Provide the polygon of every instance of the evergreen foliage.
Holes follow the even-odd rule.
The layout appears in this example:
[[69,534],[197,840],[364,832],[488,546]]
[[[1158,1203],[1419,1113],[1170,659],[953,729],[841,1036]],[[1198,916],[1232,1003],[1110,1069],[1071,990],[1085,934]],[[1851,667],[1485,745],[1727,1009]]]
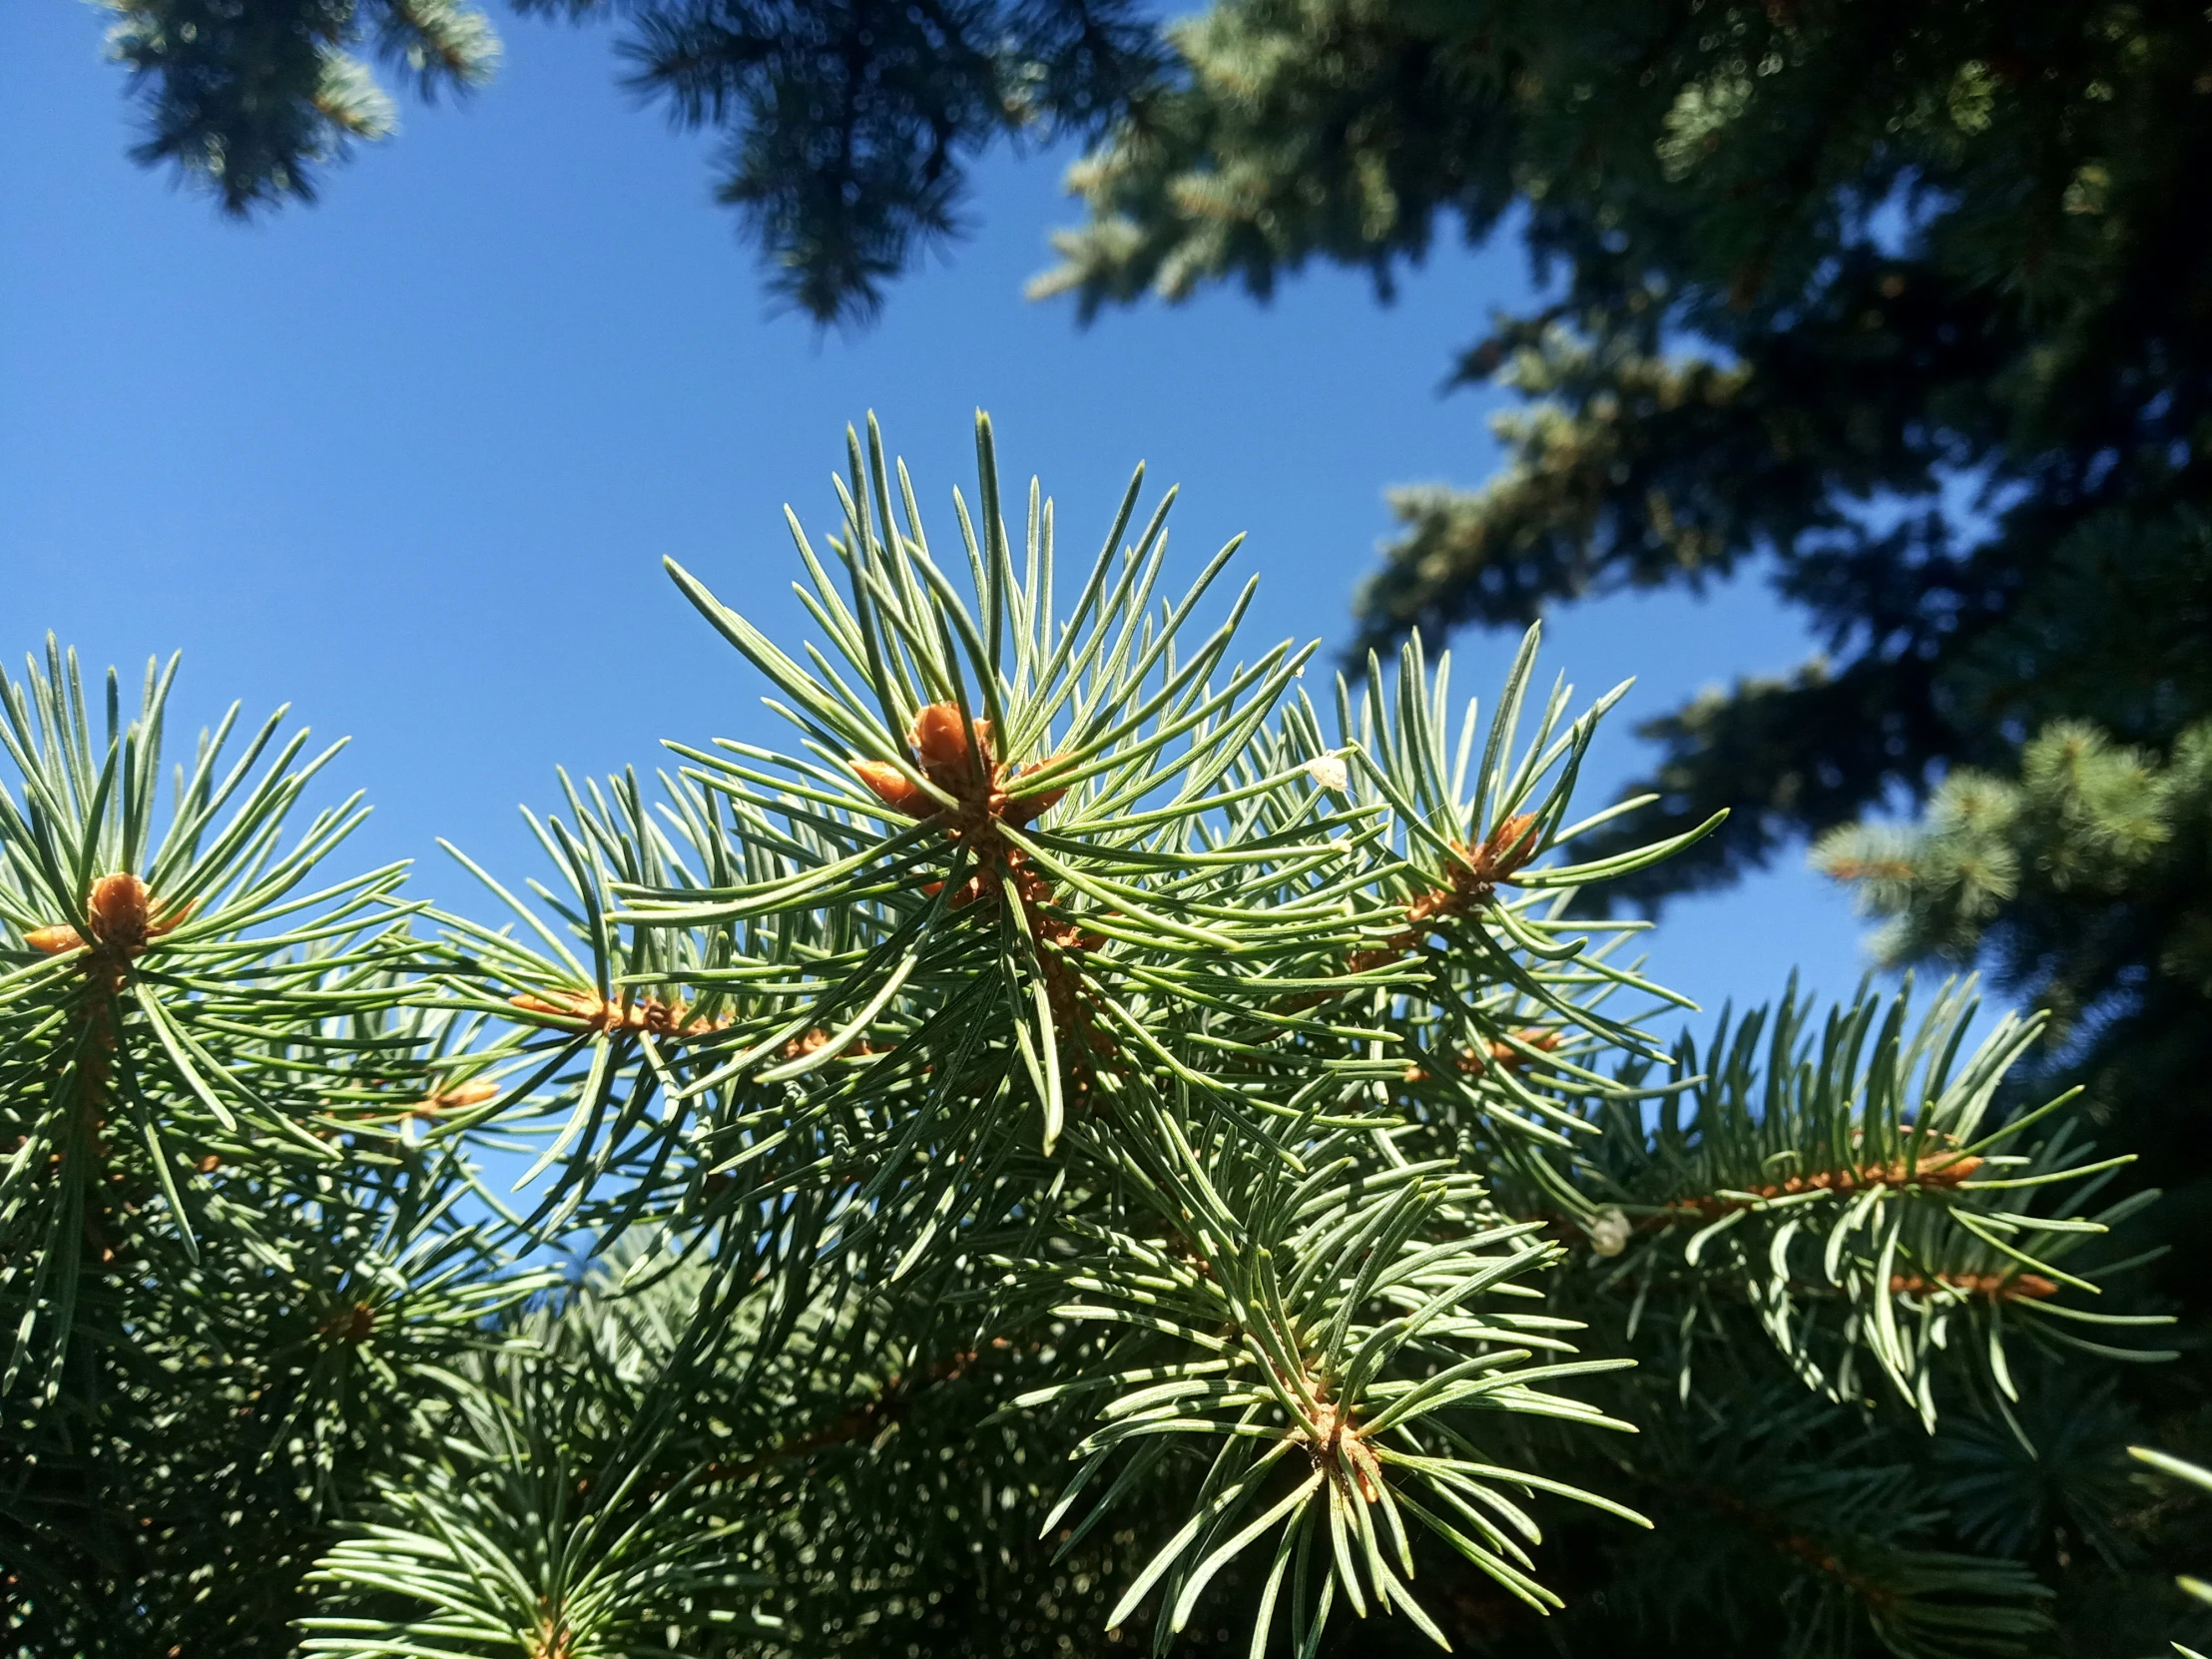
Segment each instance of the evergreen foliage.
[[[1551,605],[1612,591],[1721,582],[1756,564],[1812,619],[1825,651],[1796,671],[1706,695],[1644,728],[1660,747],[1650,833],[1684,834],[1725,809],[1728,823],[1690,850],[1609,882],[1606,902],[1653,907],[1673,893],[1727,883],[1791,846],[1933,793],[1953,770],[2018,781],[2025,743],[2056,721],[2085,722],[2166,767],[2185,731],[2211,717],[2212,551],[2205,528],[2211,250],[2193,192],[2212,161],[2212,21],[2180,0],[1974,5],[1934,14],[1864,4],[1685,0],[1516,7],[1413,0],[1226,0],[1163,29],[1121,0],[898,6],[870,0],[528,0],[523,9],[623,18],[634,84],[683,123],[724,133],[723,196],[743,213],[777,290],[819,320],[866,315],[890,277],[956,231],[963,168],[1000,137],[1096,137],[1070,181],[1091,212],[1038,291],[1075,293],[1083,311],[1230,280],[1261,296],[1314,259],[1368,270],[1382,290],[1443,238],[1518,230],[1550,286],[1533,314],[1502,318],[1458,359],[1455,383],[1497,382],[1520,399],[1497,423],[1508,459],[1479,490],[1420,485],[1392,495],[1402,530],[1361,598],[1362,650],[1463,624],[1525,626]],[[481,19],[452,5],[187,7],[122,0],[117,51],[136,68],[154,118],[146,153],[204,172],[236,209],[305,187],[313,162],[389,121],[347,50],[372,37],[430,85],[466,83],[489,62]],[[2179,1158],[2160,1177],[2192,1188],[2212,1176],[2212,1150],[2160,1120],[2205,1116],[2212,1006],[2185,941],[2074,950],[1987,886],[1995,925],[1977,926],[2008,991],[2063,1001],[2070,1057],[2129,1146]],[[2212,1198],[2199,1194],[2169,1217],[2195,1243]],[[2126,903],[2157,927],[2163,895],[2149,874]],[[2037,848],[2013,841],[2000,860],[2032,866]]]
[[[1550,292],[1461,356],[1456,381],[1503,384],[1521,404],[1496,418],[1507,461],[1482,489],[1409,488],[1391,498],[1403,528],[1359,602],[1368,642],[1463,623],[1522,625],[1556,601],[1669,584],[1698,591],[1755,563],[1811,618],[1826,650],[1794,673],[1709,693],[1643,729],[1660,746],[1655,829],[1681,830],[1726,808],[1730,822],[1693,850],[1612,885],[1616,904],[1727,883],[1803,835],[1842,834],[1831,848],[1890,845],[1889,830],[1845,829],[1906,799],[1929,805],[1910,876],[1875,880],[1867,902],[1908,918],[1884,936],[1894,961],[1984,946],[2011,991],[2059,1009],[2064,1042],[2037,1069],[2092,1082],[2097,1113],[2176,1185],[2204,1186],[2212,997],[2191,963],[2196,895],[2176,896],[2212,819],[2182,784],[2134,804],[2077,803],[2067,848],[2048,816],[1999,817],[2003,790],[2046,795],[2036,770],[2086,722],[2178,777],[2212,705],[2205,669],[2212,559],[2204,525],[2212,246],[2187,202],[2212,142],[2212,25],[2181,4],[1973,6],[1928,14],[1852,4],[1443,7],[1412,0],[1228,0],[1171,29],[1179,75],[1071,175],[1092,213],[1042,286],[1099,306],[1233,280],[1260,294],[1313,258],[1390,274],[1452,231],[1480,240],[1514,211]],[[2129,835],[2128,813],[2156,817],[2164,853],[2096,851]],[[2208,1205],[2196,1191],[2166,1222],[2195,1249]],[[1830,858],[1836,873],[1887,868],[1889,853]]]
[[[2212,1490],[2212,1471],[2161,1452],[2142,1447],[2131,1447],[2130,1452],[2137,1459],[2200,1488]],[[2212,1601],[2212,1586],[2192,1576],[2183,1576],[2177,1581],[2182,1589],[2199,1601]],[[2175,1643],[2175,1651],[2185,1659],[2202,1659],[2201,1654]]]
[[967,170],[985,148],[1002,139],[1043,144],[1072,135],[1095,136],[1153,76],[1161,56],[1146,8],[1130,0],[968,0],[914,6],[902,0],[515,0],[520,11],[623,17],[630,88],[664,106],[677,125],[720,132],[718,200],[737,209],[747,237],[759,246],[770,289],[817,321],[863,318],[876,308],[884,284],[957,235]]
[[[990,143],[1096,136],[1156,74],[1163,55],[1147,14],[1130,0],[959,0],[915,6],[900,0],[514,0],[522,15],[622,21],[627,88],[665,108],[676,125],[720,132],[718,193],[760,248],[771,289],[817,319],[865,317],[886,282],[958,233],[967,168]],[[396,129],[396,108],[357,54],[370,44],[426,98],[479,85],[496,70],[500,45],[484,12],[460,0],[101,0],[120,15],[110,34],[111,54],[131,69],[150,127],[136,159],[176,166],[235,214],[314,195],[315,174],[357,140],[382,140]]]
[[2199,1170],[2212,1161],[2198,1096],[2212,1047],[2200,1010],[2212,991],[2212,724],[2199,722],[2181,731],[2168,757],[2112,741],[2087,723],[2060,721],[2043,728],[2024,748],[2016,777],[1956,771],[1936,791],[1918,825],[1844,828],[1822,838],[1815,859],[1886,921],[1875,943],[1892,962],[1943,955],[1960,960],[1992,943],[2036,1000],[2054,1011],[2073,1041],[2063,1059],[2087,1086],[2090,1109],[2101,1119],[2126,1121],[2131,1143],[2160,1169]]
[[313,200],[318,170],[342,157],[354,142],[382,140],[396,128],[396,106],[361,56],[364,47],[386,61],[423,97],[462,93],[490,78],[499,58],[498,40],[481,9],[459,0],[101,0],[116,16],[108,37],[111,56],[128,67],[146,114],[147,136],[133,154],[144,164],[167,163],[212,192],[226,213],[241,216],[293,199]]
[[2147,1436],[2192,1448],[2187,1412],[2142,1424],[2110,1382],[2168,1357],[2112,1225],[2150,1201],[2086,1144],[2076,1095],[2021,1109],[2002,1089],[2035,1024],[2008,1020],[1969,1047],[1970,992],[1777,1005],[1668,1048],[1648,1027],[1679,1003],[1628,954],[1644,923],[1576,918],[1576,895],[1694,846],[1698,832],[1586,858],[1622,808],[1574,817],[1576,773],[1605,709],[1536,682],[1532,630],[1492,711],[1453,722],[1448,666],[1417,643],[1318,707],[1300,678],[1313,647],[1237,648],[1250,589],[1213,599],[1234,543],[1179,593],[1166,578],[1166,514],[1131,486],[1095,560],[1060,565],[1050,501],[1009,519],[982,423],[978,490],[933,552],[904,469],[854,437],[839,535],[817,545],[792,521],[817,638],[793,655],[674,566],[692,602],[770,681],[793,744],[673,743],[671,772],[572,784],[537,828],[548,877],[516,890],[471,864],[508,919],[492,926],[402,896],[398,871],[317,874],[358,816],[351,802],[285,830],[322,758],[269,722],[229,761],[230,720],[162,787],[164,671],[130,712],[52,650],[0,712],[12,775],[0,800],[4,1485],[0,1535],[9,1653],[502,1655],[1467,1651],[1949,1656],[2140,1652],[2183,1626],[2187,1603],[2144,1549],[2122,1448]]

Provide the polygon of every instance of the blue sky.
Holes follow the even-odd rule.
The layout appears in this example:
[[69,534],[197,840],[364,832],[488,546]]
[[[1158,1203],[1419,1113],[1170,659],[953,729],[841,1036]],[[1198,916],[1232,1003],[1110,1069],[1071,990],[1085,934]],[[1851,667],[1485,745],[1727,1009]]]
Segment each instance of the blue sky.
[[[1009,471],[1056,496],[1063,544],[1089,552],[1134,461],[1184,490],[1173,539],[1192,567],[1237,529],[1251,533],[1241,563],[1264,579],[1249,637],[1346,639],[1351,594],[1388,528],[1383,486],[1417,480],[1478,483],[1495,462],[1483,396],[1437,395],[1450,353],[1525,289],[1514,247],[1442,255],[1382,307],[1357,276],[1316,271],[1263,308],[1232,292],[1110,316],[1082,331],[1065,305],[1024,302],[1019,285],[1046,262],[1045,232],[1071,219],[1055,158],[994,159],[977,182],[978,236],[895,291],[879,324],[847,338],[771,312],[728,215],[712,205],[705,147],[629,104],[604,33],[503,19],[508,55],[497,84],[459,109],[408,107],[401,136],[329,175],[322,203],[244,229],[126,160],[132,121],[91,5],[16,3],[0,68],[0,151],[11,159],[0,219],[0,641],[14,662],[51,628],[97,666],[183,649],[182,714],[197,724],[237,697],[255,714],[285,700],[320,734],[354,736],[332,775],[377,805],[352,854],[364,863],[414,855],[424,893],[488,913],[432,842],[445,834],[510,874],[528,864],[516,804],[551,805],[556,764],[584,773],[655,764],[659,738],[767,737],[757,676],[685,606],[658,567],[672,554],[780,638],[802,629],[781,505],[831,531],[844,424],[875,408],[939,523],[972,469],[971,410],[991,409]],[[1545,656],[1588,694],[1639,677],[1589,782],[1593,807],[1639,764],[1629,725],[1716,681],[1788,668],[1812,649],[1802,628],[1753,581],[1710,597],[1616,598],[1562,614],[1547,629]],[[1792,852],[1768,876],[1670,910],[1654,942],[1656,975],[1711,1005],[1772,996],[1793,964],[1828,993],[1846,992],[1862,970],[1861,922]],[[1456,687],[1488,692],[1513,641],[1471,634],[1454,641]]]

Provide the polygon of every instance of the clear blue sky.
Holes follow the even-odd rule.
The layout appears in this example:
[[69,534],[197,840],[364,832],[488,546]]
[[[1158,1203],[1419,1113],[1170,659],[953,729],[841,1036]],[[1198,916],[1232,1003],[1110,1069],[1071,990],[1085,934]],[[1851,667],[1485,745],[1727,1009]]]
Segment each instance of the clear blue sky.
[[[418,857],[418,889],[487,911],[431,842],[443,833],[513,873],[527,860],[515,805],[552,803],[555,764],[583,773],[655,764],[660,737],[766,736],[756,676],[685,607],[658,567],[671,553],[781,637],[800,630],[781,504],[831,530],[844,423],[876,408],[934,512],[969,475],[971,409],[993,410],[1010,470],[1057,496],[1063,539],[1087,550],[1135,460],[1184,487],[1175,544],[1194,562],[1240,528],[1263,584],[1250,638],[1346,638],[1350,594],[1389,527],[1381,492],[1394,481],[1479,482],[1496,458],[1480,396],[1437,396],[1449,353],[1523,290],[1524,266],[1512,246],[1439,258],[1383,308],[1355,276],[1316,272],[1264,309],[1231,292],[1076,326],[1068,308],[1023,301],[1019,284],[1046,262],[1045,231],[1072,218],[1053,158],[991,163],[976,192],[980,233],[944,264],[897,287],[878,326],[843,338],[771,313],[727,214],[711,205],[705,150],[620,94],[607,34],[503,19],[509,55],[498,83],[462,108],[408,108],[401,136],[330,175],[322,203],[244,229],[124,159],[132,132],[120,74],[100,60],[102,13],[69,0],[10,0],[0,80],[0,644],[15,662],[51,628],[95,665],[184,650],[183,713],[197,723],[235,697],[256,713],[286,699],[319,734],[354,736],[335,776],[377,805],[355,857]],[[1709,598],[1615,599],[1555,619],[1545,655],[1588,693],[1640,678],[1590,783],[1593,806],[1639,762],[1628,725],[1717,680],[1787,668],[1811,649],[1797,622],[1753,582]],[[1826,992],[1846,992],[1862,969],[1861,922],[1793,853],[1766,878],[1670,911],[1655,942],[1657,974],[1708,1004],[1771,996],[1793,963]],[[1513,642],[1477,634],[1454,641],[1459,688],[1490,690]]]

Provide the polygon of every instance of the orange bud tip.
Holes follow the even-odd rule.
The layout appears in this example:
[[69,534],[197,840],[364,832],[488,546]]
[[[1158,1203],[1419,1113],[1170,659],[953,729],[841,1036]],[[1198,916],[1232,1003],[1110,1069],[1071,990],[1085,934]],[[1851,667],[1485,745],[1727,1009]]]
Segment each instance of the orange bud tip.
[[849,763],[855,775],[882,803],[893,811],[911,816],[924,794],[919,787],[893,767],[883,763],[862,760]]
[[103,943],[129,950],[142,946],[150,935],[150,896],[144,882],[134,873],[117,871],[94,881],[87,898],[88,917],[94,936]]
[[179,925],[192,910],[189,903],[160,921],[154,920],[152,899],[142,878],[131,872],[114,872],[94,880],[86,896],[87,921],[83,930],[66,923],[28,930],[25,941],[32,948],[48,954],[60,954],[95,945],[125,958],[136,956],[150,941]]
[[431,1095],[417,1110],[461,1109],[483,1104],[497,1097],[501,1086],[488,1078],[458,1084]]
[[977,752],[987,747],[990,735],[990,722],[981,720],[973,721],[971,732],[963,732],[960,711],[952,701],[927,705],[916,715],[910,731],[910,740],[925,766],[931,769],[965,770],[970,767]]
[[800,1059],[819,1051],[830,1042],[830,1033],[822,1028],[812,1028],[801,1036],[787,1041],[781,1052],[781,1057],[787,1061]]
[[[1013,794],[1006,805],[1006,816],[1014,822],[1026,824],[1033,821],[1052,809],[1067,795],[1069,786],[1065,785],[1031,794]],[[1050,767],[1060,758],[1056,756],[1023,768],[1022,773],[1032,776]]]
[[1499,876],[1505,875],[1524,864],[1536,851],[1536,814],[1516,814],[1495,826],[1482,850]]

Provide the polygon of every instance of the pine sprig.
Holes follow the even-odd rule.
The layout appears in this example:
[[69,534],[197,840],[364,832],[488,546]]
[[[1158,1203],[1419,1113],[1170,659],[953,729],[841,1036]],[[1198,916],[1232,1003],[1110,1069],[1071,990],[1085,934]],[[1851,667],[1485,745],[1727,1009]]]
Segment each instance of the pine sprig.
[[[2126,1158],[2092,1160],[2051,1129],[2071,1095],[2031,1112],[1997,1113],[1996,1090],[2040,1025],[2006,1016],[1969,1055],[1961,1051],[1977,1005],[1970,986],[1946,985],[1918,1024],[1910,1021],[1910,990],[1886,1002],[1869,992],[1831,1013],[1817,1036],[1793,986],[1774,1010],[1720,1023],[1707,1053],[1710,1072],[1684,1091],[1662,1094],[1648,1131],[1632,1098],[1595,1101],[1589,1110],[1604,1129],[1580,1159],[1581,1186],[1601,1214],[1590,1226],[1600,1284],[1632,1291],[1638,1306],[1680,1321],[1683,1396],[1688,1397],[1694,1335],[1718,1297],[1755,1307],[1772,1340],[1806,1381],[1839,1398],[1859,1398],[1873,1370],[1933,1428],[1939,1378],[1974,1386],[1999,1410],[2018,1397],[2007,1353],[2019,1341],[2084,1348],[2106,1359],[2170,1359],[2170,1355],[2091,1340],[2172,1323],[2168,1316],[2083,1307],[2126,1262],[2073,1271],[2061,1265],[2156,1196],[2140,1192],[2089,1216],[2080,1213]],[[1698,1074],[1698,1048],[1685,1037],[1677,1069]]]
[[201,741],[189,772],[180,766],[167,812],[161,806],[163,714],[174,669],[149,668],[135,718],[126,721],[119,680],[108,676],[103,723],[94,727],[77,664],[51,644],[26,684],[5,685],[0,740],[14,779],[0,783],[0,907],[11,966],[0,977],[0,1046],[5,1048],[7,1158],[0,1180],[0,1294],[7,1315],[5,1382],[58,1390],[78,1303],[119,1260],[181,1268],[198,1259],[200,1234],[227,1221],[208,1201],[210,1174],[224,1166],[266,1169],[342,1164],[341,1136],[372,1134],[333,1087],[363,1063],[402,1076],[412,1063],[403,1044],[361,1042],[343,1023],[393,1005],[404,993],[394,975],[418,957],[395,899],[399,865],[316,888],[315,868],[363,817],[357,797],[319,812],[286,839],[286,819],[334,749],[305,757],[305,731],[278,742],[281,711],[227,757],[237,710]]
[[669,1630],[750,1624],[730,1603],[762,1581],[749,1571],[734,1523],[702,1510],[696,1479],[657,1480],[670,1439],[666,1391],[689,1356],[678,1352],[675,1374],[623,1378],[604,1353],[570,1351],[577,1373],[496,1363],[456,1393],[458,1419],[441,1455],[379,1485],[379,1504],[318,1565],[312,1579],[338,1596],[396,1597],[436,1609],[429,1618],[327,1613],[301,1620],[304,1653],[458,1659],[517,1653],[547,1659],[669,1651]]
[[[1555,1618],[1573,1643],[1687,1617],[1697,1584],[1772,1651],[1951,1659],[2033,1651],[2045,1588],[1984,1541],[1988,1498],[1931,1429],[2048,1438],[2047,1382],[2137,1351],[2108,1232],[2144,1200],[2098,1205],[2117,1163],[2075,1148],[2070,1096],[2020,1111],[2002,1089],[2035,1029],[2012,1021],[1968,1055],[1969,996],[1946,990],[1924,1020],[1868,994],[1820,1022],[1798,997],[1669,1052],[1649,1028],[1675,998],[1626,953],[1638,926],[1582,917],[1578,899],[1694,840],[1582,860],[1573,792],[1599,720],[1562,685],[1537,702],[1531,631],[1491,712],[1450,720],[1449,664],[1412,646],[1321,723],[1290,645],[1239,658],[1247,590],[1201,626],[1226,551],[1167,599],[1163,507],[1140,525],[1133,485],[1096,560],[1055,587],[1053,509],[1034,485],[1018,538],[1003,507],[988,424],[950,560],[932,555],[905,472],[854,433],[837,540],[798,546],[818,642],[793,657],[679,571],[700,611],[769,678],[797,744],[677,743],[668,774],[573,782],[530,824],[550,873],[518,887],[461,858],[508,914],[495,924],[399,901],[394,870],[331,886],[308,877],[352,809],[282,831],[314,765],[266,733],[226,772],[211,741],[158,825],[150,785],[163,683],[99,745],[59,657],[12,699],[0,909],[20,943],[0,1001],[0,1109],[14,1113],[5,1291],[46,1385],[8,1394],[0,1524],[27,1643],[100,1653],[99,1602],[136,1583],[122,1648],[463,1657],[1003,1650],[1149,1623],[1155,1647],[1434,1643]],[[245,1519],[219,1540],[145,1517],[198,1513],[181,1480]],[[76,1223],[95,1204],[127,1248],[93,1267]],[[520,1204],[483,1170],[527,1150]]]
[[1357,1614],[1400,1612],[1440,1643],[1443,1637],[1406,1582],[1414,1573],[1408,1519],[1519,1596],[1539,1605],[1557,1601],[1530,1573],[1538,1529],[1506,1493],[1536,1486],[1636,1517],[1605,1499],[1486,1458],[1479,1420],[1486,1411],[1539,1412],[1598,1427],[1626,1427],[1547,1385],[1621,1364],[1579,1360],[1558,1334],[1572,1324],[1495,1302],[1539,1295],[1524,1283],[1557,1254],[1487,1208],[1483,1182],[1444,1163],[1394,1165],[1351,1180],[1360,1142],[1342,1130],[1306,1148],[1304,1180],[1278,1156],[1235,1132],[1232,1119],[1185,1122],[1163,1101],[1154,1105],[1159,1163],[1129,1170],[1164,1238],[1081,1229],[1055,1262],[1007,1265],[1017,1279],[1043,1277],[1073,1299],[1051,1309],[1057,1319],[1124,1330],[1096,1371],[1021,1396],[1018,1407],[1104,1392],[1099,1425],[1069,1451],[1081,1466],[1042,1525],[1049,1533],[1111,1466],[1120,1468],[1068,1542],[1078,1541],[1166,1455],[1211,1457],[1191,1514],[1128,1585],[1108,1621],[1119,1624],[1159,1584],[1158,1645],[1183,1629],[1209,1582],[1244,1552],[1274,1539],[1251,1647],[1264,1652],[1285,1586],[1294,1647],[1313,1651],[1340,1596]]

